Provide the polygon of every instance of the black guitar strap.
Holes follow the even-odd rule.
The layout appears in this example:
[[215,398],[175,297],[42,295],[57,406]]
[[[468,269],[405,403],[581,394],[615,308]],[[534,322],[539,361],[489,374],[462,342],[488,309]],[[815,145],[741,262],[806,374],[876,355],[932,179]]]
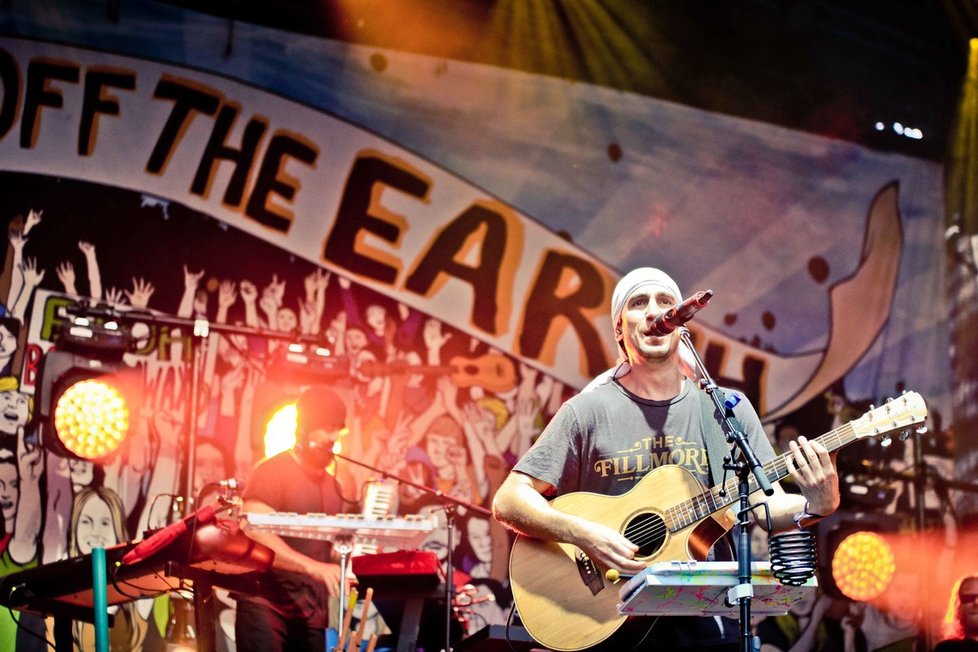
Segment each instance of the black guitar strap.
[[712,400],[705,390],[700,390],[696,392],[699,396],[702,413],[703,439],[706,446],[712,487],[719,485],[723,476],[723,461],[725,456],[729,455],[729,448],[726,441],[726,436],[717,418],[717,409]]

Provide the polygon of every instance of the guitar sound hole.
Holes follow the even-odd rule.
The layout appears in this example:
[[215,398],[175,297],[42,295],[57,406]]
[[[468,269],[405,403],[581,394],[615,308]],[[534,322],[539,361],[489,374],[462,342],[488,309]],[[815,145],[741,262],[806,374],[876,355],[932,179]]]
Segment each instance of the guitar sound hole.
[[667,533],[667,529],[663,520],[660,516],[650,513],[645,513],[637,516],[630,521],[624,531],[624,536],[635,545],[640,546],[636,557],[646,557],[654,554],[662,547]]

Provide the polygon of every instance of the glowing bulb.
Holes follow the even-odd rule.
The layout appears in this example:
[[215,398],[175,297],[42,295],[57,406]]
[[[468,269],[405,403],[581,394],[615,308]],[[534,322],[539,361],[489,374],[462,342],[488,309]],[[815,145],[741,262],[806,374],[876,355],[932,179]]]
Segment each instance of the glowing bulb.
[[129,428],[129,410],[125,399],[116,387],[99,380],[86,380],[73,384],[59,397],[54,410],[54,424],[57,435],[67,450],[84,459],[100,458],[116,450],[125,438]]
[[895,558],[890,546],[880,535],[870,532],[857,532],[845,538],[839,545],[834,553],[831,566],[833,578],[838,588],[846,597],[859,602],[873,601],[888,587],[895,571]]
[[293,402],[283,406],[276,411],[267,422],[263,439],[264,444],[265,456],[269,457],[294,447],[296,442],[297,414],[296,406]]

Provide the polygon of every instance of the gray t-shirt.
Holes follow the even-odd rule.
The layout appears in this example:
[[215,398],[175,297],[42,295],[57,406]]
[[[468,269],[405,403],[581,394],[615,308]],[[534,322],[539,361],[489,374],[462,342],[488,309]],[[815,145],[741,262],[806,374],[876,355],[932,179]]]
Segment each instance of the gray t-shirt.
[[[535,444],[513,469],[553,485],[557,495],[579,491],[586,491],[609,495],[621,495],[652,470],[667,464],[679,465],[688,470],[706,486],[710,486],[710,471],[704,435],[718,436],[719,425],[704,424],[699,392],[688,379],[679,394],[671,400],[648,400],[631,393],[616,381],[573,397],[560,408]],[[774,452],[752,405],[745,398],[734,407],[734,412],[761,462],[774,458]]]

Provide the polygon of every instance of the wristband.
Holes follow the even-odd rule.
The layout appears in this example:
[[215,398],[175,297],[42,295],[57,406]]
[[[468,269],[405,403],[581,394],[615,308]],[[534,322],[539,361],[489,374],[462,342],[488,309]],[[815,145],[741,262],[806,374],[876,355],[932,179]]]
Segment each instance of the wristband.
[[805,519],[811,519],[818,520],[826,517],[823,515],[814,513],[809,511],[809,503],[806,499],[805,505],[802,512],[796,513],[793,518],[793,522],[799,530],[805,530],[804,526],[802,526],[801,521]]

